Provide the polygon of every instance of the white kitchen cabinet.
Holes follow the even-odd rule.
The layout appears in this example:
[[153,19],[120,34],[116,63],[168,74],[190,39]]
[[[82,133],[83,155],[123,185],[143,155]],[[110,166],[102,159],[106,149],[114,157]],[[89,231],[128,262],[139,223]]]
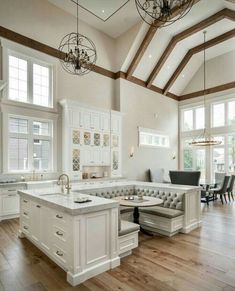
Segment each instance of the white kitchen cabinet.
[[81,110],[77,110],[75,111],[71,111],[72,117],[72,125],[70,125],[76,128],[83,128],[84,124],[83,113]]
[[10,192],[7,194],[2,194],[1,197],[1,207],[2,211],[1,212],[2,216],[12,215],[17,214],[19,214],[19,198],[17,194],[15,193],[10,193]]
[[102,149],[102,150],[101,154],[102,152],[101,159],[102,165],[106,166],[110,165],[110,150],[108,149],[109,150],[105,149]]
[[[63,107],[63,136],[62,140],[63,144],[63,153],[62,157],[63,161],[63,171],[67,172],[71,177],[73,179],[80,179],[82,176],[83,167],[87,166],[110,167],[110,173],[116,177],[121,176],[121,143],[122,121],[122,116],[120,112],[114,111],[100,110],[81,105],[77,102],[69,100],[62,100],[61,103]],[[70,118],[72,117],[73,123],[69,122]]]
[[101,130],[105,132],[109,132],[110,130],[110,114],[106,113],[107,114],[101,114]]
[[91,112],[91,129],[94,130],[101,130],[101,114],[98,112]]
[[[84,129],[90,130],[91,128],[91,112],[90,112],[86,110],[84,110],[83,113],[83,119]],[[74,112],[76,112],[75,110]]]
[[5,186],[5,185],[0,187],[0,221],[6,219],[14,218],[19,216],[20,210],[19,195],[18,197],[17,191],[26,187],[26,185],[9,185]]

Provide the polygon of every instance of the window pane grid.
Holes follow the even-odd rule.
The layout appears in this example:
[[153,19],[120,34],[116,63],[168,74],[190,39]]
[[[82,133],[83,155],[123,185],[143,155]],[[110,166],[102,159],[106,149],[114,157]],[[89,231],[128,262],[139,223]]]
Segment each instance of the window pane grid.
[[28,91],[27,84],[27,61],[24,60],[13,56],[9,55],[9,99],[22,102],[27,102]]
[[23,118],[10,116],[8,119],[9,136],[8,145],[8,169],[10,172],[19,171],[26,171],[33,170],[46,171],[51,170],[52,164],[52,125],[51,121],[42,121]]
[[33,64],[33,103],[38,105],[45,106],[49,106],[49,94],[50,90],[49,85],[49,68],[37,64]]

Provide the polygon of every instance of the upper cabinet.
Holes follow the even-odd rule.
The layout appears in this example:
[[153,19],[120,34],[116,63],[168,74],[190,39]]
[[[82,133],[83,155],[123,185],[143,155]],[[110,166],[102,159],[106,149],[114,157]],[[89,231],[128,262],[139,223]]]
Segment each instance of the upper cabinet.
[[61,104],[63,107],[63,136],[62,140],[63,144],[63,153],[62,157],[63,163],[63,171],[65,171],[74,179],[81,179],[82,175],[83,167],[88,166],[101,166],[110,167],[111,176],[117,177],[121,176],[121,128],[122,116],[119,112],[100,110],[80,105],[78,102],[66,100],[62,100]]

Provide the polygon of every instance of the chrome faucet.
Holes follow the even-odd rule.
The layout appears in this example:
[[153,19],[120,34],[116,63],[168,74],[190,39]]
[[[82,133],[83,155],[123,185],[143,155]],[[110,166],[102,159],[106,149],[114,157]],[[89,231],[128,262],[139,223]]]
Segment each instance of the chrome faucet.
[[[60,185],[61,185],[61,192],[64,193],[66,188],[67,191],[67,194],[70,194],[70,191],[71,189],[69,176],[66,174],[61,174],[58,179],[57,184]],[[65,185],[64,185],[63,178],[66,177],[67,181],[66,185]],[[65,188],[64,190],[64,186],[65,186]]]

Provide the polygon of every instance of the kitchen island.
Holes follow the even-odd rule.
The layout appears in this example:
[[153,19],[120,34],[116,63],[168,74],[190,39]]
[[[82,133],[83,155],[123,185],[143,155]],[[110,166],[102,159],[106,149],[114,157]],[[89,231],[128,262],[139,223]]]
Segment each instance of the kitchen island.
[[98,197],[90,197],[91,202],[83,203],[75,203],[74,201],[87,197],[87,195],[75,193],[67,195],[59,193],[58,188],[55,187],[50,189],[32,190],[22,190],[18,191],[20,198],[20,226],[19,235],[21,238],[25,237],[28,239],[45,253],[57,264],[67,272],[67,280],[71,285],[75,286],[96,275],[119,265],[120,261],[118,250],[118,202]]

